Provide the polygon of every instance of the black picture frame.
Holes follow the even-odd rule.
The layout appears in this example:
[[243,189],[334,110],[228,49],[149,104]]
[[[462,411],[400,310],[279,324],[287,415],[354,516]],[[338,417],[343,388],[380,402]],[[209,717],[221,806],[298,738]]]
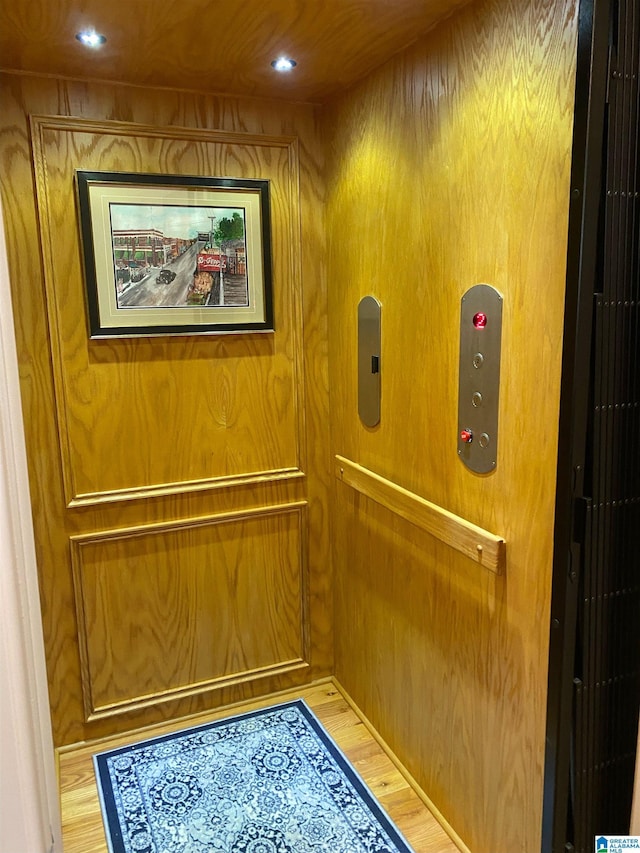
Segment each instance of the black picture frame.
[[270,189],[268,180],[75,170],[90,338],[274,332],[271,256]]

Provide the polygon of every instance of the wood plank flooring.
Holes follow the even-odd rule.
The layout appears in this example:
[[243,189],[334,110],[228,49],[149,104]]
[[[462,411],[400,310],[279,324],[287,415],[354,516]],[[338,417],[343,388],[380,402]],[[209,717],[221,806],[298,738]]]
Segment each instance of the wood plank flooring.
[[92,761],[94,753],[238,713],[300,697],[304,699],[363,778],[416,853],[460,853],[461,848],[454,843],[401,773],[335,684],[331,681],[309,687],[287,692],[185,720],[181,720],[93,743],[59,751],[58,758],[63,830],[64,853],[107,853],[107,849]]

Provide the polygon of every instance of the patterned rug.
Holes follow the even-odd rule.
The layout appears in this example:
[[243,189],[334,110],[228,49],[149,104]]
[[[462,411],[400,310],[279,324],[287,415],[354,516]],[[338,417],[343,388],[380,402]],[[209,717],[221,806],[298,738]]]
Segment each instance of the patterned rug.
[[106,832],[111,853],[412,853],[409,846],[382,810],[366,786],[302,699],[95,755],[94,760]]

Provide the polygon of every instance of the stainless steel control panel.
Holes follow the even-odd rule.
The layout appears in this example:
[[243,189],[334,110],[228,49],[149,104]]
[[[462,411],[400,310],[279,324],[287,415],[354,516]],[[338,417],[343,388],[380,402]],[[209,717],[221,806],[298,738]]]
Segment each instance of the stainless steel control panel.
[[462,298],[461,305],[458,425],[458,454],[468,468],[477,473],[489,473],[496,469],[497,462],[500,365],[503,297],[489,284],[478,284],[468,290]]
[[358,306],[358,409],[361,420],[368,427],[375,427],[380,422],[380,396],[381,392],[380,377],[381,317],[381,304],[372,296],[363,297]]

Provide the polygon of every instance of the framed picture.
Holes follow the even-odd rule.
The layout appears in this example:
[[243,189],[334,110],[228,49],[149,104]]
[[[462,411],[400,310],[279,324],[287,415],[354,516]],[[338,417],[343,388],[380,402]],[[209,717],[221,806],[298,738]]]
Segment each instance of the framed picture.
[[87,171],[77,170],[76,175],[90,333],[93,338],[273,331],[269,181]]

